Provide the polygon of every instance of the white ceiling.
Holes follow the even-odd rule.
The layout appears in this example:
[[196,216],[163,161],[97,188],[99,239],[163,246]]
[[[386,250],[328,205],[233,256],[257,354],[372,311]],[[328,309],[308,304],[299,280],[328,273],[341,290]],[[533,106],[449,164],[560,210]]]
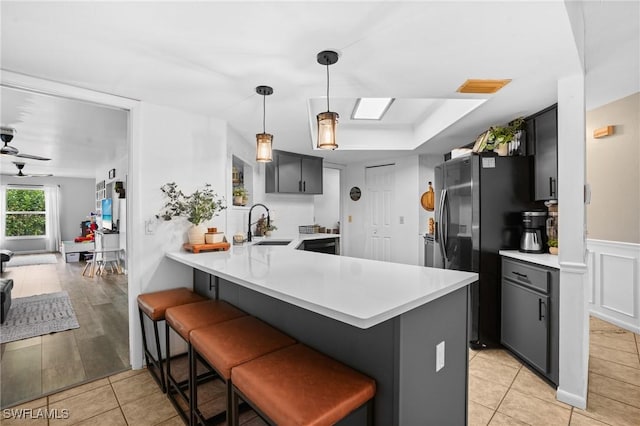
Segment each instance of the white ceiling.
[[[489,127],[538,110],[556,102],[557,79],[578,72],[580,64],[563,1],[463,2],[318,2],[0,2],[2,69],[226,119],[250,143],[262,129],[262,97],[255,93],[255,86],[265,84],[274,87],[274,94],[267,98],[266,131],[274,134],[274,148],[323,156],[330,162],[347,163],[407,154],[393,142],[408,138],[419,148],[412,152],[440,154],[473,141],[478,133]],[[639,53],[638,2],[585,2],[584,7],[588,101],[593,106],[638,91],[637,65]],[[387,139],[381,150],[348,150],[344,142],[338,151],[329,152],[312,150],[314,104],[323,104],[326,88],[326,69],[315,61],[317,52],[328,49],[339,51],[341,60],[330,68],[332,109],[340,114],[346,143],[348,134],[359,130]],[[382,128],[379,123],[372,123],[373,129],[348,123],[353,100],[359,97],[393,97],[415,106],[413,111]],[[427,132],[420,99],[488,99],[458,122],[441,130]],[[61,128],[41,132],[61,136],[40,141],[44,144],[62,144],[75,139],[60,129],[74,129],[77,139],[103,141],[114,135],[97,135],[95,126],[82,135],[76,125],[60,122],[66,117],[77,122],[72,114],[60,114],[53,123]],[[511,78],[512,82],[495,95],[472,95],[455,93],[466,78]],[[34,135],[39,132],[21,125],[14,146],[28,153],[56,152],[54,148],[18,144],[23,134]],[[16,113],[5,113],[3,100],[2,124]],[[608,77],[603,90],[600,75]],[[618,78],[610,78],[610,72],[618,72]],[[68,157],[72,150],[61,147]]]

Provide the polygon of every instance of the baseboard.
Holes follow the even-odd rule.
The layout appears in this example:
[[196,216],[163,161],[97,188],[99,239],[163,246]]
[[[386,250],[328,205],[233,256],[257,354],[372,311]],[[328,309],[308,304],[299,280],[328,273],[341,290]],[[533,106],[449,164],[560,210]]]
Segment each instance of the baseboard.
[[557,400],[568,404],[581,409],[586,409],[587,403],[586,398],[575,394],[564,391],[558,388],[556,395]]

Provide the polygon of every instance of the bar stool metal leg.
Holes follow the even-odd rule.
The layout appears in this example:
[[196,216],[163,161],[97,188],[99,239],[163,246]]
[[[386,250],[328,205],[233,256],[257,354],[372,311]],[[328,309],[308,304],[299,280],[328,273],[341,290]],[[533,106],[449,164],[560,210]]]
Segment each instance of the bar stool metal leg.
[[[162,363],[162,356],[158,331],[157,321],[152,320],[154,329],[157,359],[153,357],[153,356],[149,350],[146,335],[144,320],[145,315],[141,309],[139,309],[139,313],[141,326],[143,345],[145,358],[147,367],[153,378],[154,378],[161,388],[163,393],[166,393],[166,383]],[[154,368],[160,372],[158,373],[154,372]],[[153,366],[153,369],[148,367]]]

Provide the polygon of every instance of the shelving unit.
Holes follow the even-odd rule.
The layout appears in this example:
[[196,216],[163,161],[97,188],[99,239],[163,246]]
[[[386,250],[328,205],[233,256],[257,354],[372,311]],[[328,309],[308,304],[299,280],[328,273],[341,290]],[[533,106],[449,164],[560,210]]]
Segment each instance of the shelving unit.
[[232,203],[234,207],[239,208],[251,205],[253,188],[252,175],[253,171],[252,167],[241,159],[235,156],[232,156],[232,194],[235,189],[240,188],[244,188],[247,194],[242,201],[237,200],[236,197],[232,197]]
[[96,206],[96,213],[100,214],[101,208],[101,200],[105,198],[106,198],[106,185],[104,179],[96,184],[96,200],[95,198]]

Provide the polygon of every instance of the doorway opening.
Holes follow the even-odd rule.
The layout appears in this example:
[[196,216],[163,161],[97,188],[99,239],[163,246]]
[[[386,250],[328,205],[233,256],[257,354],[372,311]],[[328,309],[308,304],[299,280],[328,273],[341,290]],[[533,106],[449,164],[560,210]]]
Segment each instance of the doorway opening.
[[[4,155],[0,159],[3,174],[0,178],[0,213],[2,224],[0,248],[11,250],[14,256],[5,265],[1,278],[13,280],[12,305],[3,326],[3,335],[22,302],[61,294],[69,300],[77,325],[71,324],[69,329],[0,343],[2,384],[0,404],[2,408],[50,394],[130,368],[128,262],[126,230],[129,164],[129,110],[65,96],[49,95],[46,90],[38,91],[2,83],[2,126],[15,128],[16,133],[10,144],[20,152],[51,158],[47,161]],[[13,224],[18,215],[9,208],[7,194],[28,186],[58,193],[57,200],[46,198],[42,231],[25,231],[22,226],[7,227],[7,216]],[[7,173],[16,161],[24,163],[32,177],[18,177]],[[104,205],[109,205],[112,214],[104,211]]]

